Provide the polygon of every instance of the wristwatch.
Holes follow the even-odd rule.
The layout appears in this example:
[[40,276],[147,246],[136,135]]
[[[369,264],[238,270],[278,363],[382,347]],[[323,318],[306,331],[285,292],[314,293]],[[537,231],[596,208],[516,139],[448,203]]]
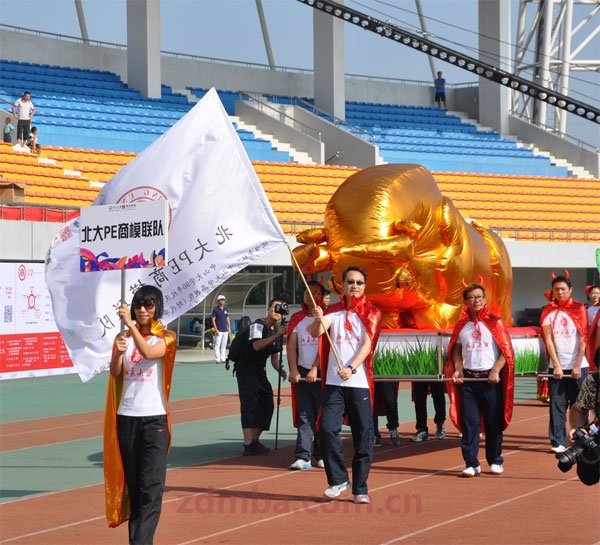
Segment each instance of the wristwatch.
[[357,370],[355,367],[350,366],[351,372],[353,375],[356,374]]

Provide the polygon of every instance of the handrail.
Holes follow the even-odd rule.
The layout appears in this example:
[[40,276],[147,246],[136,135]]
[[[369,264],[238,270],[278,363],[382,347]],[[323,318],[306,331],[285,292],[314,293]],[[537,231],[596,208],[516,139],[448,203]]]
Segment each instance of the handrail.
[[[103,47],[108,47],[120,50],[127,50],[127,45],[95,40],[89,40],[86,42],[80,37],[66,35],[44,31],[37,30],[0,23],[0,28],[5,28],[14,31],[37,36],[43,36],[89,45],[93,45]],[[161,54],[169,57],[203,61],[211,63],[216,63],[242,67],[271,70],[270,66],[266,64],[204,56],[193,54],[161,50]],[[352,74],[346,74],[346,77],[353,79],[361,79],[377,81],[387,81],[401,83],[408,83],[426,86],[432,86],[432,82],[428,81],[410,80],[398,78]],[[314,73],[313,69],[284,66],[275,66],[276,71],[304,74],[310,75]],[[446,83],[447,87],[467,85],[472,84],[456,84]]]
[[524,114],[513,109],[509,109],[509,114],[519,118],[537,127],[543,128],[546,131],[553,135],[558,137],[569,141],[575,144],[588,149],[597,153],[600,151],[598,147],[592,144],[574,137],[567,134],[563,134],[559,132],[553,127],[537,122],[532,122],[529,117]]
[[[279,116],[281,122],[285,124],[281,119],[290,119],[294,124],[293,128],[297,129],[296,124],[301,126],[301,132],[318,140],[321,141],[321,132],[310,126],[275,108],[267,102],[262,101],[252,94],[244,91],[240,91],[240,100],[244,101],[246,98],[257,103],[259,106],[257,109],[262,112],[264,107],[271,110]],[[308,132],[312,132],[315,136],[313,136]]]
[[349,127],[366,136],[363,137],[374,145],[376,140],[374,135],[368,131],[358,126],[336,117],[333,115],[298,97],[290,97],[292,104],[296,105],[297,104],[302,107],[309,110],[313,110],[319,114],[330,117],[334,120],[334,124],[340,124],[338,125]]

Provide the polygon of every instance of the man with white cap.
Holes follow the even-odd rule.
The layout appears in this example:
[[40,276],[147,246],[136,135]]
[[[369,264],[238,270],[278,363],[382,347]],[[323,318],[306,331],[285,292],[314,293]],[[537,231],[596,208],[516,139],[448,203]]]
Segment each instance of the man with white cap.
[[230,320],[227,308],[225,306],[225,295],[219,294],[217,298],[217,306],[213,309],[211,317],[213,327],[215,331],[214,351],[216,363],[225,363],[227,355],[226,354],[226,350],[228,337],[232,335],[230,324]]

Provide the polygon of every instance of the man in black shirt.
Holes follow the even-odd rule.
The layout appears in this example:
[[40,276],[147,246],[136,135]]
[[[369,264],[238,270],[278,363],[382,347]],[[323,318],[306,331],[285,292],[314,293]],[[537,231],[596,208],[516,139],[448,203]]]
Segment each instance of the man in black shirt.
[[274,310],[283,302],[279,299],[274,299],[269,302],[268,314],[266,318],[258,319],[250,325],[248,342],[243,351],[239,362],[236,366],[236,373],[240,402],[241,421],[244,439],[244,445],[243,456],[266,454],[271,450],[258,441],[262,432],[269,429],[274,409],[273,390],[266,374],[266,362],[270,355],[272,367],[281,375],[283,381],[287,378],[287,372],[280,366],[279,355],[282,349],[283,337],[288,327],[281,325],[282,316]]

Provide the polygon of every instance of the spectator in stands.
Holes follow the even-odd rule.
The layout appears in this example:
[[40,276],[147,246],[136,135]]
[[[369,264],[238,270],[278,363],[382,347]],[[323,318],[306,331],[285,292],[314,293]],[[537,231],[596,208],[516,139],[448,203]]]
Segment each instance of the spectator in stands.
[[12,141],[12,130],[14,130],[14,126],[11,123],[11,118],[6,116],[5,120],[5,124],[3,130],[3,142],[7,143],[11,143]]
[[567,449],[566,415],[568,407],[574,404],[584,381],[588,374],[589,365],[585,355],[587,344],[588,326],[586,309],[583,304],[572,299],[572,285],[567,272],[564,276],[553,276],[552,285],[553,300],[543,308],[541,317],[542,337],[545,343],[549,362],[549,372],[553,375],[549,380],[550,406],[549,437],[552,452],[559,453]]
[[[335,498],[351,487],[357,504],[370,504],[367,487],[367,480],[371,465],[373,446],[373,398],[374,382],[372,360],[381,328],[382,318],[380,310],[367,300],[365,294],[367,275],[364,270],[353,266],[345,269],[342,276],[343,292],[339,303],[330,306],[324,317],[322,307],[316,306],[313,310],[314,321],[310,329],[313,336],[321,336],[327,328],[335,350],[331,350],[329,339],[322,338],[321,363],[321,373],[324,389],[324,394],[320,424],[321,443],[329,487],[323,492],[326,497]],[[352,462],[353,481],[351,485],[345,462],[340,432],[344,420],[350,424],[353,439],[354,455]]]
[[287,343],[287,355],[289,367],[289,380],[292,385],[292,398],[293,420],[294,425],[297,429],[296,445],[294,453],[295,460],[290,466],[290,470],[302,470],[311,468],[311,454],[316,459],[318,467],[325,467],[321,454],[319,434],[315,434],[315,427],[322,402],[323,394],[320,382],[319,367],[319,339],[310,335],[310,327],[313,321],[312,312],[315,303],[321,306],[325,287],[315,280],[308,282],[309,291],[305,290],[301,310],[291,316],[288,326]]
[[435,438],[440,440],[446,437],[445,425],[446,413],[445,386],[443,382],[412,382],[412,396],[415,407],[416,421],[416,433],[411,437],[411,441],[418,442],[428,441],[429,437],[427,422],[427,394],[431,393],[434,405],[435,413],[434,422],[436,426]]
[[226,299],[224,295],[218,295],[217,300],[217,306],[213,309],[211,317],[212,325],[215,331],[214,350],[215,359],[216,363],[225,363],[227,356],[226,351],[228,338],[232,337],[229,314],[225,304]]
[[275,298],[269,302],[267,317],[256,320],[250,325],[248,333],[248,341],[244,346],[239,362],[234,367],[237,378],[240,404],[241,421],[244,441],[243,456],[266,455],[271,450],[258,440],[263,431],[269,430],[274,410],[273,390],[266,373],[266,361],[270,357],[272,366],[280,375],[283,381],[287,378],[287,373],[280,364],[279,356],[282,349],[283,337],[286,332],[287,327],[282,324],[282,316],[277,310],[281,308],[282,300]]
[[398,397],[399,382],[376,382],[374,392],[374,409],[373,414],[374,436],[374,446],[381,446],[381,435],[378,420],[379,415],[386,415],[386,425],[389,432],[390,441],[393,446],[397,446],[401,443],[397,429],[399,424],[398,405],[397,401]]
[[37,127],[32,127],[31,132],[28,137],[26,143],[27,147],[29,147],[31,152],[36,155],[40,155],[41,151],[41,147],[38,143],[38,131]]
[[441,108],[443,103],[444,110],[447,110],[445,88],[445,80],[442,76],[442,71],[437,71],[437,77],[434,81],[435,89],[434,103],[438,104],[438,108]]
[[31,125],[31,121],[35,112],[35,108],[30,99],[31,95],[30,91],[25,91],[22,98],[18,99],[12,107],[12,113],[17,119],[17,144],[20,146],[24,146],[29,135]]

